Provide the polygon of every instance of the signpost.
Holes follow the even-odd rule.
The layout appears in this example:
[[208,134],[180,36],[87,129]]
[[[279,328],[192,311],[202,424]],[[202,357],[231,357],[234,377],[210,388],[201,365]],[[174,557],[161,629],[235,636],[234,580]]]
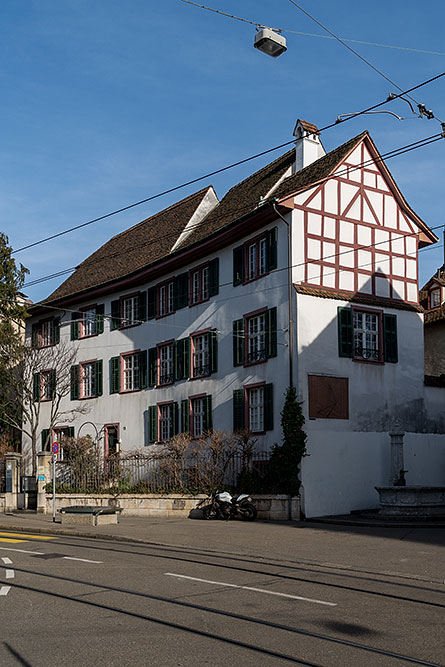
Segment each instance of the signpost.
[[53,442],[51,448],[53,456],[52,474],[53,482],[53,497],[52,501],[53,507],[53,522],[55,522],[55,497],[56,475],[56,465],[57,455],[59,451],[59,445],[57,442]]

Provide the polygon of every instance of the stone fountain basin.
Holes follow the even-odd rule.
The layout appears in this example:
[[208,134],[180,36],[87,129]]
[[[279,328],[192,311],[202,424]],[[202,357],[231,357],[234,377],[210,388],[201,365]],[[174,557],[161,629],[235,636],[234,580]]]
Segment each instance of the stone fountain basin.
[[445,486],[429,486],[399,486],[375,487],[380,497],[380,510],[379,514],[389,516],[435,517],[445,516]]

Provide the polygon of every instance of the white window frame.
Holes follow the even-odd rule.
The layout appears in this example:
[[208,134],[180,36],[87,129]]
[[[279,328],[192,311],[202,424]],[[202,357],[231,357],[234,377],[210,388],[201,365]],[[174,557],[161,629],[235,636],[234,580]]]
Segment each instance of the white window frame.
[[162,385],[169,384],[174,381],[174,348],[173,343],[162,345],[158,349],[159,369],[158,385]]
[[53,345],[54,333],[54,320],[46,320],[41,322],[39,328],[39,342],[41,347],[47,347]]
[[192,377],[198,377],[208,375],[210,374],[210,346],[209,333],[204,333],[192,336],[193,344]]
[[364,310],[354,309],[353,312],[353,358],[377,361],[381,361],[380,338],[380,333],[379,329],[380,323],[380,314],[369,312]]
[[441,288],[439,287],[434,289],[430,291],[430,308],[440,307],[441,303]]
[[205,409],[205,398],[203,397],[191,398],[192,418],[192,431],[194,437],[199,437],[203,435],[204,431]]
[[82,323],[81,321],[82,328],[81,337],[85,337],[92,336],[96,335],[97,331],[97,315],[96,308],[89,308],[89,309],[82,311]]
[[79,364],[80,368],[80,398],[86,398],[94,397],[97,395],[96,380],[96,365],[94,361],[90,362],[84,362]]
[[139,323],[138,319],[138,315],[139,295],[134,295],[122,299],[122,327],[127,327],[132,326]]
[[170,440],[173,436],[173,403],[166,403],[158,406],[159,410],[159,422],[158,426],[159,440],[160,442],[164,442]]
[[51,391],[51,374],[52,376],[51,370],[47,370],[40,373],[40,396],[42,401],[48,401],[52,400]]
[[266,311],[257,315],[251,316],[247,318],[247,364],[256,363],[259,361],[263,361],[267,358],[266,337],[267,330],[266,327]]
[[123,354],[122,356],[123,378],[123,391],[134,391],[140,389],[139,376],[139,353]]
[[260,386],[258,387],[247,388],[248,408],[248,428],[252,433],[264,431],[264,386]]

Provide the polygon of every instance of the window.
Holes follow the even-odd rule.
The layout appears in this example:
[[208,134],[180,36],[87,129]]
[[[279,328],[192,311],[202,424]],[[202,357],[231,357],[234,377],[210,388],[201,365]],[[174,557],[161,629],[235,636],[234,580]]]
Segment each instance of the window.
[[174,280],[159,286],[158,291],[158,316],[161,317],[174,312]]
[[159,366],[158,383],[160,386],[174,382],[174,347],[173,343],[163,345],[159,346],[158,351]]
[[208,263],[190,271],[190,283],[189,287],[190,295],[190,304],[193,305],[201,303],[218,294],[219,288],[219,261],[217,257]]
[[440,306],[441,304],[441,288],[437,289],[431,290],[430,295],[430,308],[434,308]]
[[170,402],[170,404],[159,405],[159,441],[163,441],[170,440],[173,435],[173,406]]
[[195,437],[199,437],[204,433],[205,429],[205,405],[204,398],[196,398],[191,400],[192,416],[192,433]]
[[89,398],[93,398],[102,395],[102,382],[103,364],[102,360],[83,361],[77,365],[71,367],[71,400]]
[[96,396],[96,366],[95,362],[88,362],[80,364],[81,388],[81,397],[85,398],[90,397]]
[[105,456],[113,456],[117,454],[119,450],[119,424],[108,424],[104,426],[104,434]]
[[85,338],[101,334],[104,330],[104,304],[99,305],[93,305],[79,311],[71,314],[71,340],[76,340],[80,338]]
[[398,363],[397,319],[396,315],[383,313],[382,311],[355,307],[338,307],[338,338],[339,356],[346,357],[361,361]]
[[275,307],[268,310],[266,309],[247,314],[241,319],[233,322],[233,362],[235,366],[249,365],[263,362],[272,357],[277,356],[277,311]]
[[212,412],[212,397],[209,395],[192,396],[188,399],[184,399],[181,403],[181,432],[189,432],[194,437],[200,437],[212,428],[213,423]]
[[233,254],[233,284],[234,286],[258,279],[273,270],[277,268],[277,227],[265,232],[261,235],[246,242],[245,244],[234,249]]
[[122,304],[122,315],[123,313],[122,326],[125,327],[132,326],[139,323],[138,320],[138,296],[134,296],[123,299]]
[[51,346],[57,344],[60,339],[60,329],[59,331],[60,318],[51,318],[32,324],[32,346],[38,348]]
[[41,447],[42,451],[51,451],[51,443],[56,442],[61,446],[58,457],[61,461],[63,458],[63,449],[62,451],[63,439],[66,437],[74,437],[74,427],[68,426],[64,426],[55,428],[51,431],[50,429],[42,429],[41,436]]
[[123,390],[124,391],[132,391],[140,389],[139,380],[139,357],[138,353],[133,353],[131,354],[122,355]]
[[51,369],[36,373],[33,376],[33,401],[50,401],[55,397],[56,387],[56,377],[55,370]]
[[124,328],[137,325],[146,320],[147,314],[147,292],[136,294],[128,295],[117,300],[111,302],[111,330],[115,330],[120,328]]
[[169,440],[178,433],[178,404],[175,402],[168,402],[166,403],[160,403],[149,407],[147,413],[147,427],[146,434],[148,435],[147,439],[149,443],[160,442],[164,442]]
[[266,431],[273,430],[273,385],[262,383],[258,384],[245,386],[243,389],[235,390],[233,394],[233,426],[235,431],[246,428],[253,433],[261,433]]
[[202,335],[197,335],[192,338],[193,342],[193,369],[192,371],[193,377],[208,375],[210,371],[209,358],[209,338],[207,334],[200,334]]

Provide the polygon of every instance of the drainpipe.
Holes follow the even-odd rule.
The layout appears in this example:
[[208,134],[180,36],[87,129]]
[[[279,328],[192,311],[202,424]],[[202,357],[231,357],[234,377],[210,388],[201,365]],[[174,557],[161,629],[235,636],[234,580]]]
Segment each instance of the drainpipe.
[[293,349],[294,345],[293,334],[293,325],[292,302],[292,259],[291,236],[291,228],[288,222],[277,209],[275,202],[273,200],[272,205],[277,216],[286,224],[288,235],[288,323],[289,345],[289,387],[293,387]]

